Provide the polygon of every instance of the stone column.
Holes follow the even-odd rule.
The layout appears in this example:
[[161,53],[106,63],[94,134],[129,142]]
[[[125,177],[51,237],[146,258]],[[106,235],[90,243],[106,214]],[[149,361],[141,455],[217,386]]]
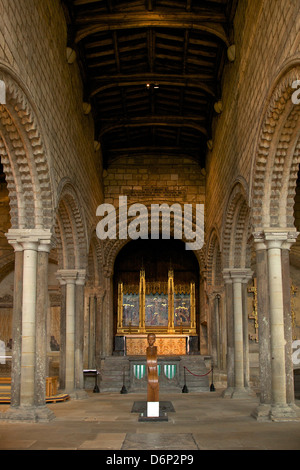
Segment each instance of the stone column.
[[77,276],[75,283],[75,380],[76,398],[84,398],[87,396],[84,390],[83,363],[84,334],[84,290],[86,278],[86,270],[79,270]]
[[285,338],[283,294],[282,263],[282,249],[286,247],[287,243],[292,243],[296,238],[296,233],[292,239],[287,232],[265,231],[265,242],[267,247],[268,259],[268,274],[270,305],[270,321],[271,343],[271,362],[272,384],[272,399],[270,417],[273,420],[283,420],[295,417],[295,413],[292,407],[288,406],[287,399],[286,362],[286,357],[285,346],[286,342]]
[[271,389],[271,364],[270,331],[269,304],[268,273],[267,250],[263,233],[258,232],[253,234],[254,245],[256,252],[256,267],[257,289],[257,304],[258,326],[259,363],[260,389],[260,402],[258,407],[253,411],[252,416],[259,421],[262,421],[268,419],[270,413],[272,392]]
[[102,317],[103,317],[102,326],[103,355],[108,356],[112,355],[113,349],[113,273],[109,270],[104,270],[104,287],[105,295],[103,304]]
[[88,301],[89,303],[88,308],[89,310],[88,315],[89,319],[88,324],[89,322],[88,335],[88,368],[93,369],[96,367],[95,363],[96,341],[96,324],[97,302],[97,296],[93,293],[89,295]]
[[232,281],[233,313],[233,318],[234,366],[234,386],[231,394],[231,398],[242,398],[248,395],[252,392],[246,389],[245,384],[245,369],[247,365],[245,361],[245,348],[248,346],[244,344],[245,336],[246,336],[248,342],[248,336],[247,332],[248,326],[248,322],[245,322],[245,316],[243,296],[243,284],[252,276],[252,272],[247,269],[237,269],[233,268],[227,271]]
[[57,277],[60,283],[65,286],[65,300],[66,304],[65,309],[65,359],[65,375],[64,379],[65,383],[65,392],[71,396],[75,390],[75,282],[77,278],[78,270],[59,270],[57,273]]
[[226,319],[227,341],[227,356],[226,360],[227,368],[227,388],[223,393],[223,397],[231,397],[234,387],[234,340],[233,333],[234,329],[233,324],[233,299],[232,280],[230,274],[228,270],[224,270],[223,275],[225,286],[225,299]]
[[47,324],[48,302],[48,271],[49,255],[51,248],[51,244],[41,242],[38,247],[37,270],[37,289],[36,312],[36,350],[35,373],[35,403],[37,406],[44,407],[46,402],[46,389],[45,385],[46,381],[47,361]]
[[18,407],[20,403],[21,375],[21,356],[22,334],[22,307],[23,285],[23,248],[20,244],[11,242],[15,251],[14,283],[13,307],[12,328],[12,339],[13,343],[12,350],[11,384],[11,407]]
[[220,297],[221,297],[219,293],[213,292],[210,297],[211,311],[211,315],[212,319],[211,324],[211,347],[212,351],[213,363],[214,367],[220,367],[220,332],[219,327],[220,329],[219,307]]
[[244,361],[243,338],[243,312],[242,289],[242,277],[240,273],[230,273],[233,280],[233,306],[234,328],[234,357],[235,379],[235,383],[234,390],[232,396],[236,396],[244,392]]
[[103,320],[104,302],[105,297],[106,293],[103,288],[99,288],[95,297],[95,350],[94,354],[95,360],[95,367],[97,370],[101,370],[101,361],[104,356],[104,348],[103,341],[104,343],[103,332],[104,324]]
[[281,253],[282,259],[282,269],[283,291],[283,302],[284,324],[284,331],[286,344],[285,347],[286,382],[286,400],[289,405],[293,407],[295,403],[294,386],[294,375],[292,357],[292,328],[291,305],[291,290],[290,267],[290,257],[289,259],[290,243],[284,243],[282,249]]
[[253,278],[253,272],[249,270],[246,274],[242,281],[242,291],[243,313],[243,346],[244,368],[244,386],[247,391],[252,394],[250,387],[250,369],[249,346],[249,332],[248,325],[249,317],[248,313],[247,290],[249,280]]
[[[48,252],[52,237],[51,232],[47,230],[31,229],[26,230],[10,229],[6,235],[9,242],[15,247],[16,255],[15,291],[14,296],[14,319],[17,323],[13,325],[14,342],[12,384],[12,401],[10,410],[0,417],[5,419],[23,421],[48,421],[54,418],[54,414],[47,408],[44,399],[45,395],[36,393],[41,389],[40,383],[41,378],[46,376],[45,348],[40,352],[40,338],[46,338],[46,321],[40,321],[40,316],[45,314],[40,312],[40,303],[43,292],[48,294],[48,276],[46,275],[48,266]],[[47,253],[46,259],[42,263],[43,278],[38,278],[38,251]],[[39,354],[43,355],[39,361]],[[22,315],[19,314],[22,306]],[[22,275],[20,271],[22,267]]]

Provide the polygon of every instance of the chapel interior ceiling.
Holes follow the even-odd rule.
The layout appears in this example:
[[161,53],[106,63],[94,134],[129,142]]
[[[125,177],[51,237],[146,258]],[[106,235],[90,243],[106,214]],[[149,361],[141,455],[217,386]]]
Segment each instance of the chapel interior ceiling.
[[208,141],[211,137],[213,117],[216,113],[213,105],[222,98],[222,80],[228,47],[234,42],[232,24],[238,0],[63,0],[68,27],[68,46],[76,51],[84,85],[84,100],[90,103],[95,123],[95,139],[101,143],[104,168],[126,156],[170,155],[175,159],[188,155],[204,167]]

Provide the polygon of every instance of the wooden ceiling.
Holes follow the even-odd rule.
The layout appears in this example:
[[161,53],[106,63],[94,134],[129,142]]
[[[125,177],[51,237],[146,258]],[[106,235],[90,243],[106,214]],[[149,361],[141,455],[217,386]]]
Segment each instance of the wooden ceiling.
[[238,0],[63,0],[68,26],[68,45],[76,50],[84,84],[85,100],[90,102],[95,123],[95,139],[101,142],[104,168],[125,156],[171,155],[175,159],[190,156],[204,168],[207,143],[211,136],[211,128],[215,102],[221,98],[221,85],[224,66],[227,60],[227,49],[233,42],[232,24]]

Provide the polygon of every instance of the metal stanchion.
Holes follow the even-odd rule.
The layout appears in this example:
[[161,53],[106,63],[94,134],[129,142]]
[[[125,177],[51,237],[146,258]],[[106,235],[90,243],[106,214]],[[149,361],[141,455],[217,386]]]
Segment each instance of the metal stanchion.
[[93,393],[100,393],[100,390],[98,386],[98,372],[96,369],[95,378],[95,385],[93,391]]
[[182,393],[188,393],[188,389],[186,383],[186,369],[184,365],[184,385],[182,391]]
[[128,393],[125,385],[125,368],[124,366],[123,373],[123,384],[122,388],[120,392],[120,394],[126,394]]
[[211,367],[212,375],[212,382],[210,386],[210,390],[211,392],[215,391],[215,389],[213,381],[213,363],[212,365],[212,369]]

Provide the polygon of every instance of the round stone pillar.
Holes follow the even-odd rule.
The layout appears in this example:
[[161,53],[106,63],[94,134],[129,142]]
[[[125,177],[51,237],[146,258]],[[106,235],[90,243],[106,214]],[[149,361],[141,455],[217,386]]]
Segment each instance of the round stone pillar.
[[282,252],[287,246],[296,240],[296,233],[280,232],[273,232],[265,231],[265,241],[267,249],[268,259],[268,275],[269,287],[270,309],[271,356],[272,390],[272,400],[271,405],[270,418],[275,421],[289,419],[295,417],[295,411],[287,402],[287,379],[286,374],[287,370],[286,343],[285,333],[287,328],[284,316],[284,298],[287,294],[286,292],[284,296],[284,284],[282,276],[283,268],[282,263],[283,261]]
[[26,241],[25,243],[22,243],[23,249],[23,271],[22,322],[21,372],[21,383],[20,406],[34,406],[35,366],[35,337],[36,315],[36,292],[37,270],[37,257],[38,243]]
[[234,389],[234,341],[233,330],[234,332],[233,323],[233,299],[232,280],[230,274],[228,270],[224,270],[223,275],[225,286],[225,298],[226,320],[227,346],[227,355],[226,359],[227,371],[227,387],[223,394],[224,397],[230,397]]
[[[242,398],[252,393],[250,389],[246,390],[245,383],[246,371],[249,365],[246,361],[248,354],[244,353],[249,344],[245,344],[245,338],[248,338],[248,323],[246,319],[245,305],[243,293],[245,283],[251,278],[253,273],[248,269],[231,268],[223,271],[225,283],[229,286],[231,281],[232,285],[232,289],[230,290],[226,287],[226,298],[228,295],[227,303],[230,303],[231,309],[227,311],[227,315],[233,317],[230,324],[227,316],[227,328],[233,332],[233,336],[227,338],[232,342],[233,354],[233,366],[232,366],[234,373],[232,378],[231,376],[231,386],[224,392],[223,396],[229,396],[232,398]],[[230,301],[230,297],[232,297],[232,304]]]
[[61,365],[64,365],[62,381],[64,385],[65,392],[69,394],[73,399],[79,399],[87,396],[83,391],[83,342],[84,328],[83,324],[84,312],[84,298],[85,270],[69,269],[71,270],[57,270],[57,278],[62,286],[64,286],[64,293],[65,297],[64,308],[65,319],[62,320],[65,326],[64,337],[64,347],[63,349],[64,357],[61,357]]
[[260,363],[260,404],[252,414],[257,420],[271,420],[275,421],[299,419],[299,413],[293,402],[291,386],[292,378],[288,375],[292,375],[291,352],[287,350],[291,347],[291,329],[289,324],[291,320],[289,311],[290,299],[289,271],[287,251],[297,238],[297,231],[266,230],[254,234],[254,240],[256,247],[257,271],[258,328]]
[[75,387],[75,282],[77,278],[77,270],[59,270],[57,273],[57,277],[60,283],[65,286],[65,351],[65,375],[64,379],[65,387],[65,392],[71,395],[74,391]]
[[102,317],[102,345],[103,349],[102,351],[104,356],[108,356],[112,355],[113,351],[113,272],[110,270],[104,270],[104,287],[105,295],[103,303]]
[[269,300],[268,277],[268,268],[266,244],[264,242],[264,235],[260,233],[255,233],[253,237],[254,243],[254,247],[256,251],[256,268],[257,290],[257,305],[258,327],[259,364],[260,392],[260,402],[258,407],[253,411],[252,416],[259,421],[262,421],[268,419],[270,411],[272,395],[271,384],[271,359],[270,336]]
[[[50,231],[41,229],[10,229],[6,236],[9,242],[15,249],[15,266],[13,332],[13,352],[11,406],[9,410],[5,413],[0,418],[11,420],[36,422],[41,421],[51,421],[55,416],[46,406],[45,398],[46,356],[46,331],[47,327],[46,318],[46,298],[48,294],[48,254],[51,245],[52,235]],[[39,259],[39,252],[46,253],[45,259]]]

